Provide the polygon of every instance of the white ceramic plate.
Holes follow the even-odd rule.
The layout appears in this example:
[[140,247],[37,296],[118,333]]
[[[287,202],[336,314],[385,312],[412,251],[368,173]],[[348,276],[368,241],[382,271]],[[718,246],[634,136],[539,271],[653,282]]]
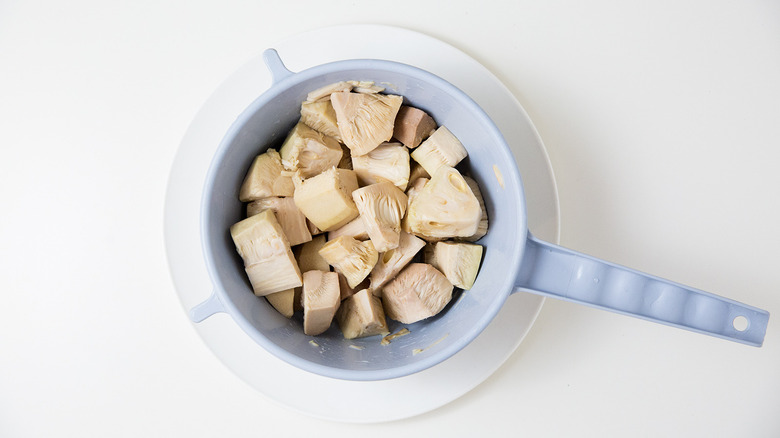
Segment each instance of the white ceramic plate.
[[[340,381],[302,371],[276,358],[255,343],[223,312],[193,326],[219,359],[238,376],[270,398],[290,408],[315,417],[344,422],[380,422],[410,417],[432,410],[458,398],[485,380],[513,353],[531,327],[543,303],[543,297],[527,294],[512,295],[492,323],[466,348],[442,363],[417,374],[387,381],[369,382]],[[326,62],[356,58],[379,58],[411,64],[443,77],[470,95],[493,119],[512,148],[525,184],[529,228],[537,237],[557,243],[559,235],[558,199],[553,175],[544,147],[529,118],[512,94],[485,68],[463,52],[434,38],[399,28],[369,25],[324,28],[289,38],[274,45],[288,68],[297,71]],[[206,299],[212,292],[202,255],[199,232],[199,207],[202,186],[211,159],[224,134],[236,116],[270,85],[270,77],[259,55],[266,47],[258,47],[258,55],[226,80],[201,108],[184,136],[171,170],[166,198],[164,228],[169,265],[174,284],[185,311]]]

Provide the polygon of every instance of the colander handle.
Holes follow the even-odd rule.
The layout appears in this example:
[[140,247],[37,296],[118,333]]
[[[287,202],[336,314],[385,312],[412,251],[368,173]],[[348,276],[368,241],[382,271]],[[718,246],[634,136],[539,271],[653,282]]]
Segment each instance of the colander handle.
[[285,66],[278,53],[275,49],[268,49],[264,51],[262,55],[264,62],[270,73],[272,78],[272,84],[276,84],[286,77],[295,74]]
[[769,317],[767,311],[605,261],[537,239],[529,233],[526,243],[525,252],[515,291],[524,291],[582,304],[700,333],[759,347],[763,344]]
[[217,313],[225,312],[225,309],[223,305],[215,291],[212,291],[211,295],[204,301],[195,306],[190,310],[189,315],[192,322],[198,323]]

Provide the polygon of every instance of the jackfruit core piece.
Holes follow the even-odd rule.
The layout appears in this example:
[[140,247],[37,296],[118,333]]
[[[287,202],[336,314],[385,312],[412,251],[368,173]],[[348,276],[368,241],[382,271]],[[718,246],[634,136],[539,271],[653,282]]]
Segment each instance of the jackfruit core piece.
[[301,121],[313,129],[325,135],[341,141],[337,123],[336,115],[330,100],[325,100],[314,102],[303,102],[301,108]]
[[416,161],[432,176],[440,166],[445,166],[454,167],[467,156],[467,151],[460,141],[444,126],[440,126],[435,132],[416,149],[411,153],[411,157]]
[[327,243],[320,249],[319,253],[335,270],[345,276],[350,287],[354,288],[365,279],[376,264],[378,260],[378,253],[370,239],[364,242],[358,241],[348,236],[342,236]]
[[247,216],[252,216],[265,210],[269,210],[273,211],[285,234],[291,246],[298,245],[312,240],[312,236],[307,225],[306,219],[295,204],[293,198],[289,197],[270,197],[254,201],[247,205]]
[[281,162],[288,171],[300,171],[300,175],[304,178],[316,176],[325,170],[338,165],[342,157],[342,152],[340,144],[337,140],[321,133],[311,128],[304,123],[299,122],[290,132],[286,138],[280,150]]
[[425,252],[425,261],[433,266],[444,274],[453,285],[466,290],[471,289],[475,281],[480,266],[483,249],[482,245],[460,242],[439,242],[429,245]]
[[389,141],[393,134],[395,118],[403,101],[403,97],[396,95],[369,94],[345,92],[336,92],[331,95],[331,101],[334,109],[341,138],[345,145],[350,149],[353,156],[364,155],[377,147],[383,142]]
[[389,333],[381,301],[367,290],[363,289],[343,301],[336,315],[337,320],[345,339],[352,339]]
[[355,219],[359,214],[352,197],[352,192],[358,188],[357,180],[355,174],[352,170],[340,169],[333,167],[318,175],[305,180],[295,177],[294,182],[295,186],[294,201],[296,205],[305,216],[319,229],[323,231],[329,231],[337,229]]
[[448,304],[452,296],[453,286],[442,273],[429,264],[419,263],[411,263],[399,275],[385,286],[382,291],[382,299],[387,316],[402,323],[409,324],[428,318],[437,314]]
[[381,182],[354,190],[352,195],[366,229],[367,234],[373,243],[377,251],[384,252],[398,247],[401,228],[401,220],[407,209],[407,197],[403,192],[390,182]]
[[477,199],[466,182],[457,169],[443,165],[411,200],[406,217],[406,222],[412,233],[434,238],[470,237],[476,233],[482,216],[482,210]]
[[303,285],[302,298],[304,325],[304,333],[308,335],[316,336],[326,331],[330,326],[337,310],[340,304],[340,294],[337,274],[334,272],[327,272],[316,270],[313,270],[303,273]]
[[240,188],[239,195],[239,200],[243,202],[248,202],[272,196],[292,196],[294,191],[293,183],[290,176],[283,175],[284,169],[281,162],[280,154],[274,149],[269,149],[264,153],[259,155],[254,159]]
[[243,259],[247,273],[255,295],[262,296],[297,287],[302,285],[302,277],[288,241],[272,210],[265,210],[260,213],[243,220],[231,226],[230,232],[238,253]]
[[405,191],[409,182],[410,174],[410,161],[408,149],[399,143],[384,143],[365,155],[352,157],[352,168],[356,172],[359,184],[364,185],[368,185],[384,181],[388,181],[392,183],[401,190]]

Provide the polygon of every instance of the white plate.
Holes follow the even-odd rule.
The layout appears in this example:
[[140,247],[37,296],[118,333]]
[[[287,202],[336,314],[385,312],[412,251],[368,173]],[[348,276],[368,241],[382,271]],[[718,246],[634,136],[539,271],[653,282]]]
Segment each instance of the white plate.
[[[359,382],[336,380],[302,371],[276,358],[255,343],[223,312],[193,326],[219,359],[238,376],[270,398],[290,408],[309,415],[335,421],[368,423],[406,418],[432,410],[458,398],[485,380],[513,353],[532,325],[543,303],[543,297],[527,294],[512,295],[492,323],[470,344],[459,353],[442,363],[417,374],[387,381]],[[461,51],[438,40],[412,31],[387,26],[359,25],[324,28],[289,38],[274,45],[287,67],[294,71],[331,61],[354,58],[377,58],[407,63],[437,74],[460,88],[476,100],[498,125],[515,154],[525,184],[529,227],[536,236],[557,243],[559,232],[558,198],[550,164],[543,145],[525,112],[509,91],[484,67]],[[202,185],[214,151],[235,117],[270,85],[270,77],[259,55],[229,77],[214,93],[199,111],[182,140],[171,171],[166,198],[164,227],[167,253],[172,278],[185,311],[206,299],[212,290],[201,252],[199,229],[199,206]]]

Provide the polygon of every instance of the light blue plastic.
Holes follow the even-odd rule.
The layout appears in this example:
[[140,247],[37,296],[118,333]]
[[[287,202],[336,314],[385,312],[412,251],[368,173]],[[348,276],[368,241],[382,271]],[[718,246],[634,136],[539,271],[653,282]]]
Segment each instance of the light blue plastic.
[[190,318],[193,322],[198,323],[202,321],[216,313],[225,312],[225,308],[219,298],[220,294],[215,291],[213,291],[209,298],[192,308],[189,313]]
[[[586,255],[539,240],[529,234],[521,271],[516,283],[518,291],[530,292],[594,307],[755,346],[762,346],[769,317],[766,311],[706,292],[692,288]],[[743,317],[747,326],[742,330],[736,329],[735,319]]]
[[[274,83],[237,118],[218,147],[205,181],[201,209],[201,233],[205,261],[215,289],[211,297],[191,310],[191,319],[196,323],[217,312],[227,312],[245,332],[268,351],[299,368],[333,378],[353,380],[377,380],[395,378],[421,371],[450,357],[468,344],[489,324],[511,293],[525,291],[568,300],[752,345],[761,346],[769,317],[767,312],[583,255],[538,240],[528,233],[522,183],[515,161],[501,133],[482,109],[460,90],[437,76],[408,65],[380,60],[347,60],[322,65],[296,73],[288,71],[274,49],[263,53]],[[304,335],[299,315],[287,320],[265,301],[254,296],[228,231],[230,226],[243,218],[243,206],[238,200],[238,189],[253,158],[269,147],[278,147],[291,127],[298,121],[300,105],[309,91],[342,80],[370,80],[386,87],[389,93],[404,95],[405,103],[430,113],[439,125],[446,125],[469,150],[468,169],[481,188],[490,220],[489,233],[478,242],[486,247],[479,276],[470,292],[458,294],[440,315],[408,326],[388,320],[392,332],[406,326],[412,334],[397,338],[389,345],[380,345],[378,336],[346,341],[335,324],[325,334],[315,337]],[[741,332],[732,327],[736,316],[748,318],[748,328]],[[503,175],[500,182],[493,168]]]

